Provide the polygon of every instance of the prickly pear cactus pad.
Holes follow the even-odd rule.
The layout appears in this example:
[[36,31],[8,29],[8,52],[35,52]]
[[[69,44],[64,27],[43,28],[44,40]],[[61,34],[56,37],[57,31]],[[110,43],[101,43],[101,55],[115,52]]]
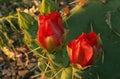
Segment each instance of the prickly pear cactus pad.
[[120,45],[120,9],[119,11],[120,5],[120,1],[118,0],[88,0],[88,4],[84,7],[77,6],[72,9],[71,12],[71,16],[68,17],[65,22],[70,30],[68,36],[68,40],[75,38],[84,31],[84,32],[88,33],[91,29],[92,28],[94,32],[100,33],[101,38],[102,38],[104,54],[103,53],[104,57],[102,60],[102,64],[98,63],[97,62],[97,66],[90,70],[90,73],[89,70],[87,76],[85,76],[85,79],[119,79],[120,77],[120,73],[119,69],[120,63],[119,63]]

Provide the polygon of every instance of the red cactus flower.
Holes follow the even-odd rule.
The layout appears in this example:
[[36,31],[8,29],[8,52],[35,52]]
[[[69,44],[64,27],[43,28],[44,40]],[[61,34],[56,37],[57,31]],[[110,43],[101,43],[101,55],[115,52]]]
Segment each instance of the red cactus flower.
[[45,15],[40,15],[39,20],[39,25],[38,34],[37,38],[41,46],[48,50],[53,50],[60,46],[63,42],[63,39],[64,29],[61,15],[56,12],[53,12],[53,13]]
[[82,35],[78,37],[79,38],[71,41],[70,41],[67,47],[68,54],[70,58],[70,63],[76,65],[74,64],[79,64],[80,66],[85,67],[89,65],[93,65],[95,61],[96,57],[97,56],[99,51],[100,51],[101,45],[98,41],[99,40],[99,36],[97,36],[95,32],[91,32],[88,34],[83,33]]

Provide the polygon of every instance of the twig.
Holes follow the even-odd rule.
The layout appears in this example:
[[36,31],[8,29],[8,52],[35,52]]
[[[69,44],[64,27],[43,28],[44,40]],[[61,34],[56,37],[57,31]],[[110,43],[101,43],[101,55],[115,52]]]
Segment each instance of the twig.
[[61,68],[57,73],[53,75],[51,79],[55,79],[53,78],[60,73],[64,68]]

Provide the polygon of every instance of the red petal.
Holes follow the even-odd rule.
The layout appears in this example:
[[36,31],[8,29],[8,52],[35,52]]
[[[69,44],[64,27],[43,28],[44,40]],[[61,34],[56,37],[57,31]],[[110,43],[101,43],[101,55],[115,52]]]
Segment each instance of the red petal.
[[77,64],[79,59],[79,54],[81,49],[80,46],[80,41],[76,40],[74,42],[73,49],[73,53],[72,51],[73,56],[72,54],[73,63]]
[[62,35],[64,32],[64,27],[63,26],[62,17],[60,16],[61,15],[56,12],[55,12],[51,14],[51,22],[52,20],[55,24],[56,26],[57,24],[57,28],[61,31],[60,32]]
[[89,43],[84,40],[81,41],[81,42],[79,54],[79,58],[78,63],[83,67],[87,65],[90,60],[93,56],[94,52],[92,47],[90,46],[92,45],[87,44]]
[[95,32],[90,32],[87,37],[91,46],[93,46],[97,44],[97,41],[98,37]]
[[75,40],[73,40],[69,42],[68,45],[67,49],[69,57],[70,57],[70,61],[72,65],[74,63],[75,65],[75,61],[73,59],[73,54],[74,56],[73,52],[74,52]]

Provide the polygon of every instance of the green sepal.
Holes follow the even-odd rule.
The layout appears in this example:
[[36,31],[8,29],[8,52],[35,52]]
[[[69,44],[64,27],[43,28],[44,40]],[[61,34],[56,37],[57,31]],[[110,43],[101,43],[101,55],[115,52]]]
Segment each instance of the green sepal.
[[59,79],[73,79],[73,75],[72,77],[73,73],[73,71],[72,67],[68,67],[66,68],[62,71],[61,78]]

